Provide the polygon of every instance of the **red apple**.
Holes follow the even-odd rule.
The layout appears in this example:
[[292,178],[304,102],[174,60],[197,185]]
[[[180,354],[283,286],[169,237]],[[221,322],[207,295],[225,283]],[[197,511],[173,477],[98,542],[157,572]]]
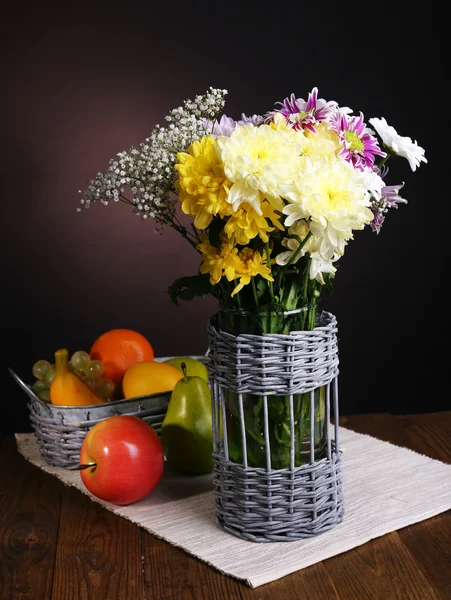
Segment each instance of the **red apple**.
[[164,464],[164,451],[157,433],[147,422],[135,416],[119,415],[110,417],[94,425],[83,440],[80,452],[80,472],[83,483],[94,496],[117,505],[131,504],[144,498],[156,487],[162,477]]

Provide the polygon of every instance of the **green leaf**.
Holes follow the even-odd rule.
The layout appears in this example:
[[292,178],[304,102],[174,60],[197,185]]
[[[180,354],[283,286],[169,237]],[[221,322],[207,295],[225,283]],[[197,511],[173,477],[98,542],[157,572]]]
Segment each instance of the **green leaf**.
[[263,404],[263,397],[259,395],[257,403],[253,406],[253,412],[255,418],[259,417]]
[[268,415],[271,420],[275,420],[282,416],[284,412],[284,404],[282,398],[279,396],[271,396],[268,405]]
[[333,279],[333,274],[329,273],[325,273],[324,276],[325,287],[328,293],[331,294],[332,294],[334,290],[332,281]]
[[215,247],[220,248],[220,234],[223,230],[224,225],[224,221],[220,218],[216,218],[212,220],[212,221],[209,227],[208,233],[209,239],[210,244]]
[[208,274],[199,274],[199,275],[184,277],[175,280],[168,289],[168,293],[172,301],[179,307],[178,299],[189,301],[197,297],[201,297],[213,292],[213,287],[210,283]]

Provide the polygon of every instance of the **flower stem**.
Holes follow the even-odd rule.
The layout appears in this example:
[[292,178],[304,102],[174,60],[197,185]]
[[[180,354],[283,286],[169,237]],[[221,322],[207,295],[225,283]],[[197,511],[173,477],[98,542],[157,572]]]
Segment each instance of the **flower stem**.
[[[198,241],[180,222],[174,214],[173,220],[170,222],[164,221],[160,221],[164,224],[168,224],[186,239],[190,244],[190,245],[196,249]],[[119,196],[119,200],[124,203],[131,206],[136,206],[135,203],[121,194]],[[189,238],[190,234],[193,239]]]
[[308,312],[309,314],[308,329],[312,331],[315,327],[316,317],[316,302],[317,298],[315,294],[317,290],[317,280],[312,280],[311,284],[312,294],[310,300],[311,307],[310,307]]
[[180,225],[173,221],[169,225],[184,237],[193,248],[197,249],[197,243],[193,240],[186,234],[188,234],[187,229]]
[[[270,255],[269,238],[265,245],[266,255],[267,261],[267,265],[270,271],[272,278],[272,273],[270,259]],[[274,302],[274,292],[273,285],[272,281],[267,280],[269,292],[270,293],[271,301]]]
[[190,237],[194,239],[192,240],[198,241],[198,239],[197,235],[194,235],[190,232],[188,230],[179,220],[174,214],[173,218],[173,222],[175,222],[181,231],[185,232],[181,235],[188,236],[192,236]]
[[290,237],[294,237],[299,241],[299,245],[295,252],[292,255],[289,260],[284,267],[288,266],[293,263],[298,256],[302,249],[310,238],[312,237],[312,233],[310,230],[301,243],[299,236],[288,236]]
[[257,309],[259,309],[259,303],[256,286],[254,277],[252,277],[251,281],[253,294],[255,303]]
[[303,291],[303,303],[304,307],[306,305],[307,297],[308,285],[309,275],[309,271],[311,259],[308,259],[306,263],[304,276]]
[[122,202],[131,206],[135,206],[134,202],[133,202],[121,194],[119,196],[119,200]]
[[[308,293],[309,277],[309,273],[310,259],[307,259],[305,266],[304,279],[302,289],[302,307],[305,308],[307,304]],[[301,317],[301,329],[304,330],[305,328],[306,313],[303,310]]]
[[240,296],[238,291],[235,295],[236,300],[238,308],[239,309],[243,308],[241,306],[241,301]]
[[197,229],[196,228],[193,223],[191,223],[191,227],[194,233],[194,236],[197,241],[200,242],[199,233]]
[[386,156],[381,159],[377,166],[380,169],[388,160],[391,156],[395,156],[395,154],[392,150],[392,149],[386,146],[385,145],[386,152]]

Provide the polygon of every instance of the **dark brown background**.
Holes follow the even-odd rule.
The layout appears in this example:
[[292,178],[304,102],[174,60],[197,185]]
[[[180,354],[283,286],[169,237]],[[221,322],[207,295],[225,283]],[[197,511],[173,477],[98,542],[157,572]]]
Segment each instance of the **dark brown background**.
[[[363,112],[366,118],[383,116],[403,135],[410,136],[426,149],[428,163],[412,174],[406,160],[393,161],[388,183],[407,182],[402,194],[410,203],[392,212],[378,237],[369,230],[357,233],[340,262],[333,295],[322,304],[339,318],[341,412],[428,412],[450,408],[446,382],[449,351],[437,346],[449,333],[444,290],[449,262],[449,199],[444,139],[449,134],[447,101],[444,90],[445,68],[441,45],[441,19],[433,2],[417,11],[376,4],[345,8],[340,4],[280,4],[265,11],[260,3],[173,3],[163,6],[145,2],[101,5],[19,6],[3,15],[1,40],[3,61],[2,156],[2,362],[30,381],[32,363],[39,358],[51,359],[56,348],[87,349],[99,333],[114,327],[132,327],[147,336],[160,356],[204,353],[207,345],[206,321],[217,308],[213,299],[198,300],[175,307],[166,293],[174,278],[196,273],[200,257],[172,230],[156,236],[151,222],[141,222],[125,205],[97,206],[77,214],[78,191],[120,151],[141,142],[172,108],[212,86],[229,89],[225,112],[231,116],[264,112],[293,92],[304,99],[315,84],[321,96]],[[26,399],[4,369],[0,432],[29,431]]]

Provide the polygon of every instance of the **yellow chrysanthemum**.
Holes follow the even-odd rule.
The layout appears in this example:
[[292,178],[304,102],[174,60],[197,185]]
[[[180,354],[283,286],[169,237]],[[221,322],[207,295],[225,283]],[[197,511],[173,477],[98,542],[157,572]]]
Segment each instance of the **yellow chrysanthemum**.
[[[273,116],[273,120],[269,123],[270,129],[289,131],[293,130],[293,125],[285,116],[280,113],[275,113]],[[302,136],[304,135],[302,130],[298,130],[298,133]]]
[[342,147],[339,137],[336,131],[332,130],[326,122],[322,122],[315,125],[316,134],[306,129],[303,150],[304,155],[309,156],[313,160],[327,158],[334,160],[338,155]]
[[231,184],[225,175],[223,166],[216,150],[217,144],[214,138],[210,136],[194,142],[189,147],[186,152],[177,153],[178,164],[174,164],[179,176],[175,184],[180,197],[182,212],[194,216],[194,225],[199,229],[205,229],[211,223],[213,216],[218,215],[224,217],[232,213],[232,207],[226,200]]
[[270,281],[274,281],[271,275],[271,271],[267,264],[266,257],[262,257],[259,252],[247,247],[242,250],[238,256],[240,263],[236,269],[235,279],[239,278],[240,282],[234,289],[231,295],[232,297],[238,293],[243,287],[251,282],[251,278],[259,275]]
[[[265,201],[261,204],[262,215],[259,215],[256,211],[250,204],[246,203],[241,204],[238,210],[231,215],[223,229],[229,238],[233,236],[238,244],[243,245],[247,245],[250,240],[258,236],[266,243],[269,239],[267,234],[275,230],[276,227],[283,232],[284,228],[280,221],[280,217],[276,212],[269,202]],[[270,225],[267,219],[274,225]]]
[[220,248],[211,245],[207,237],[196,247],[203,256],[203,261],[200,267],[201,274],[210,274],[210,283],[215,286],[220,280],[223,275],[230,281],[234,280],[236,268],[240,266],[241,262],[238,256],[238,251],[233,238],[229,240],[222,238]]

